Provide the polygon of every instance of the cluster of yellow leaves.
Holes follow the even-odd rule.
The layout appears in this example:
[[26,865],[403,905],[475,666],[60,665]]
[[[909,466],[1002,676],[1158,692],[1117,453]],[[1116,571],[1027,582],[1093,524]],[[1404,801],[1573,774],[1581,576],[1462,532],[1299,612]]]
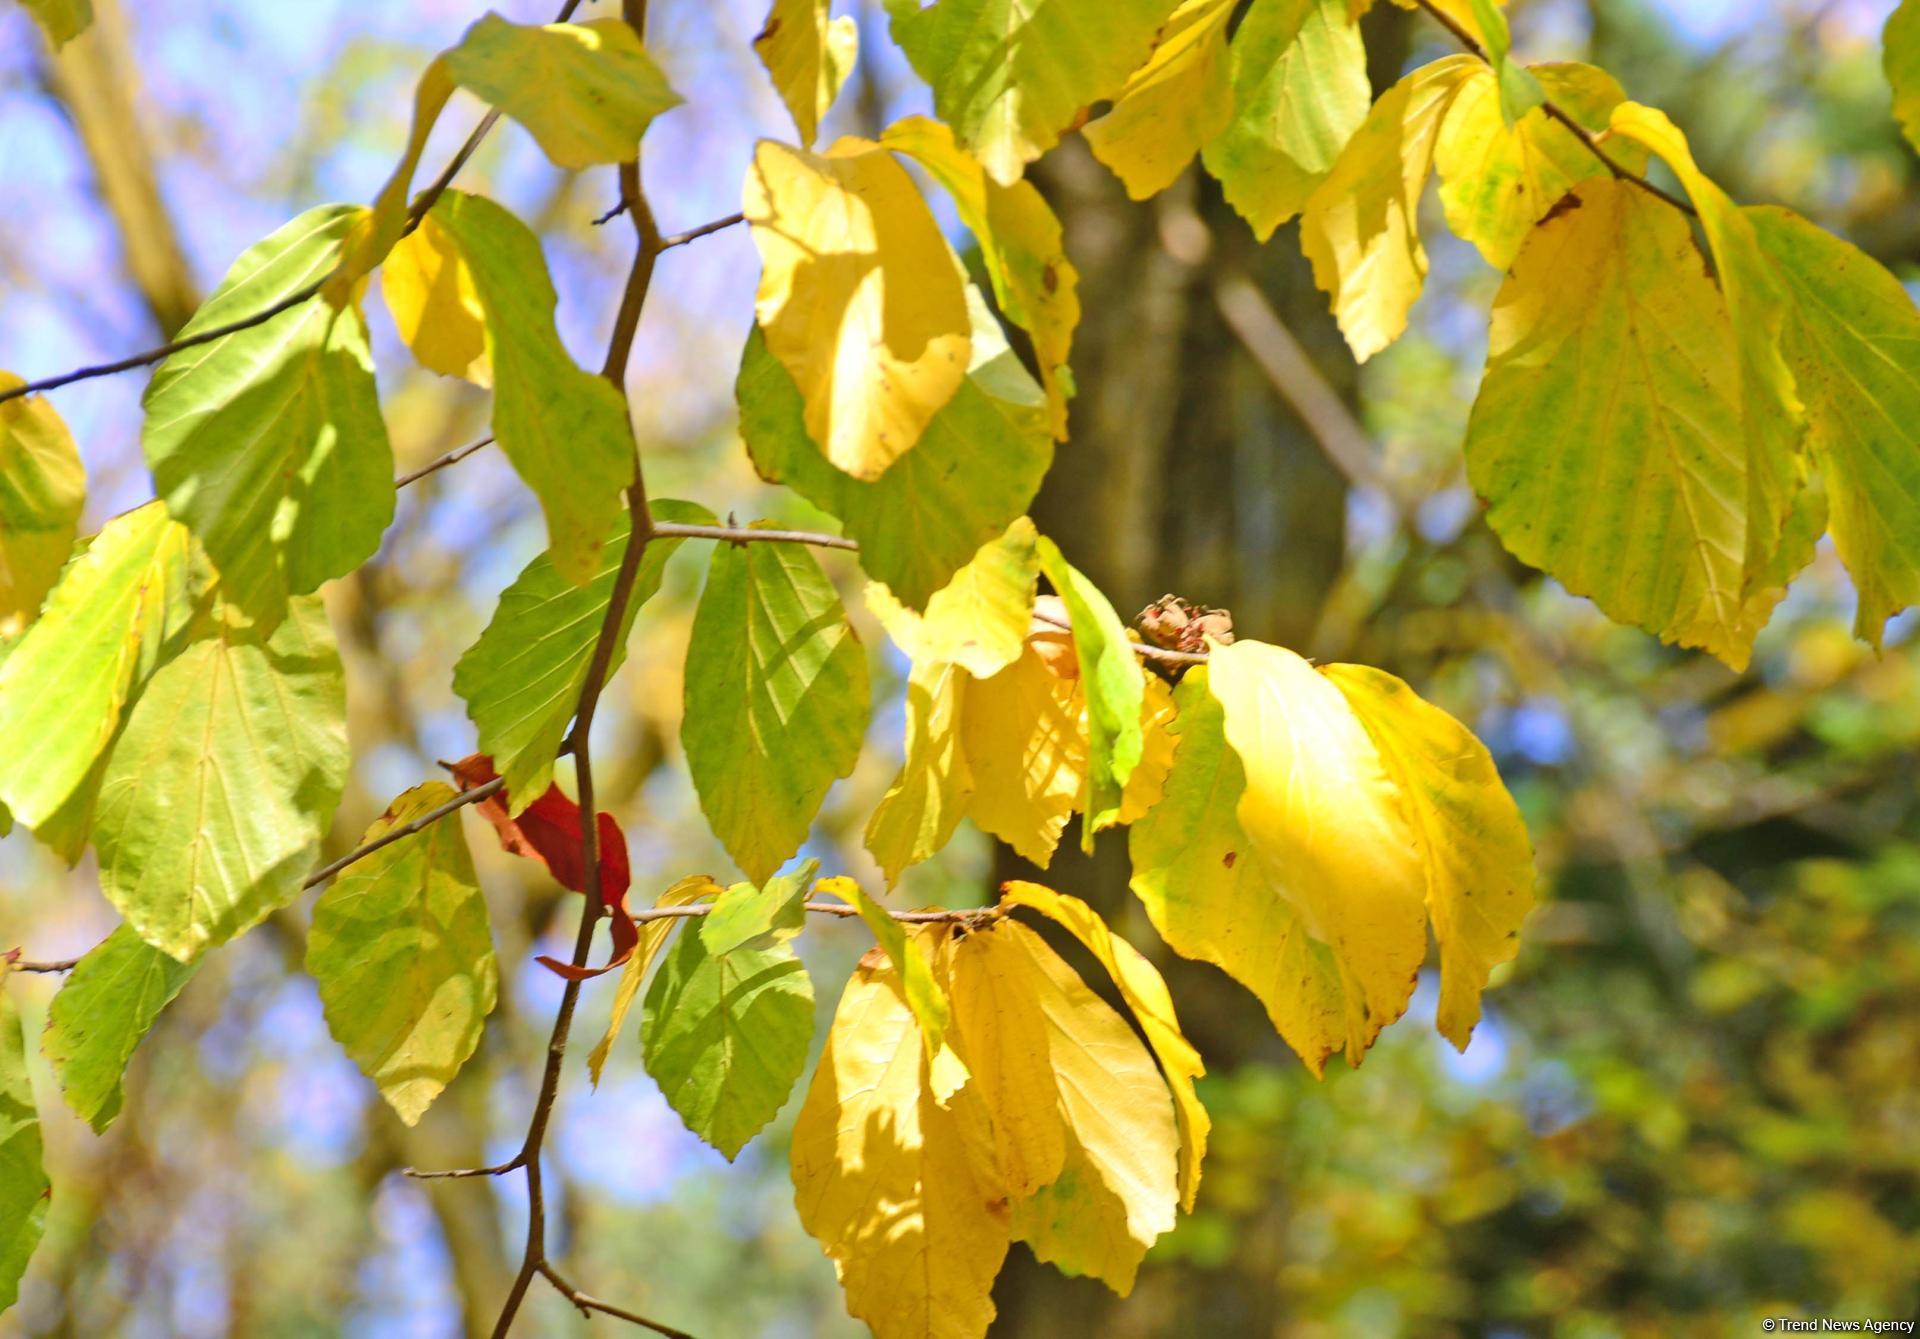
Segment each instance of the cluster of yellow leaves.
[[[914,662],[908,685],[905,763],[869,822],[865,841],[892,885],[904,869],[942,849],[964,816],[1044,869],[1072,813],[1088,810],[1098,769],[1089,698],[1104,702],[1127,691],[1089,690],[1073,628],[1085,629],[1094,612],[1084,608],[1076,618],[1059,597],[1035,598],[1042,540],[1023,516],[930,599],[921,615],[898,604],[882,587],[870,587],[869,602],[894,639]],[[1171,762],[1171,693],[1165,682],[1142,671],[1125,645],[1124,661],[1104,673],[1132,685],[1141,741],[1141,754],[1114,779],[1120,788],[1117,808],[1096,808],[1088,830],[1131,821],[1157,800]]]
[[[791,1160],[800,1218],[835,1263],[851,1312],[880,1336],[981,1336],[994,1317],[991,1285],[1013,1240],[1069,1273],[1096,1277],[1124,1297],[1149,1246],[1194,1202],[1209,1124],[1192,1088],[1203,1067],[1181,1033],[1160,974],[1081,903],[1035,884],[1009,884],[1001,906],[964,925],[935,925],[908,934],[878,912],[890,928],[849,981],[793,1133]],[[1037,910],[1079,938],[1106,967],[1147,1041],[1085,984],[1034,931],[1007,914],[1019,905]]]

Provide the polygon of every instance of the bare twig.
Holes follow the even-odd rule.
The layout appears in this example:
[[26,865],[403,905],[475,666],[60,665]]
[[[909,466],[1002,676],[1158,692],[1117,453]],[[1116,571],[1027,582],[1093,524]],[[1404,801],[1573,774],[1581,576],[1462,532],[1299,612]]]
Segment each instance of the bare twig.
[[504,786],[504,779],[497,777],[492,780],[458,794],[448,801],[400,827],[393,829],[310,874],[303,882],[302,889],[311,889],[360,860],[393,843],[415,834],[461,808],[483,800],[500,791]]
[[410,1178],[421,1180],[458,1179],[500,1176],[519,1169],[523,1164],[520,1155],[495,1166],[429,1171],[422,1171],[412,1168],[402,1168],[402,1174]]
[[407,486],[433,473],[457,463],[494,442],[493,436],[489,435],[476,441],[450,451],[421,467],[395,479],[395,489]]
[[654,533],[658,538],[709,539],[735,544],[776,542],[801,544],[815,547],[858,552],[858,541],[822,533],[779,529],[663,523],[655,523]]
[[585,1315],[597,1312],[630,1322],[672,1339],[694,1339],[688,1333],[581,1292],[556,1271],[550,1262],[543,1259],[536,1266],[537,1271],[551,1283],[558,1292]]
[[675,248],[736,225],[744,221],[744,215],[738,212],[688,230],[660,238],[659,249],[663,251]]
[[[1677,197],[1640,175],[1633,172],[1609,154],[1592,132],[1552,99],[1544,99],[1541,105],[1543,113],[1561,124],[1619,180],[1629,183],[1688,215],[1697,217],[1697,209],[1689,202]],[[1414,0],[1418,7],[1443,27],[1471,54],[1490,63],[1486,50],[1475,36],[1432,0]]]
[[5,962],[9,971],[56,974],[71,971],[77,964],[79,959],[44,961],[25,960],[20,957],[21,949],[15,948],[0,955],[0,960]]
[[[1172,664],[1204,664],[1210,659],[1207,652],[1187,652],[1165,648],[1146,643],[1133,643],[1133,651],[1144,659],[1156,660]],[[1036,610],[1032,615],[1036,621],[1067,631],[1073,630],[1070,621]]]

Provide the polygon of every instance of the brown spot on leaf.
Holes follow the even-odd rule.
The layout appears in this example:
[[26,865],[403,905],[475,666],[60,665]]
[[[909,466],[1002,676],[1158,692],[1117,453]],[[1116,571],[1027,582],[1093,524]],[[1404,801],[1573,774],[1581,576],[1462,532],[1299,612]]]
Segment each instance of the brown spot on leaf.
[[1237,858],[1237,851],[1230,851],[1226,852],[1222,860],[1223,866],[1228,869],[1232,869]]

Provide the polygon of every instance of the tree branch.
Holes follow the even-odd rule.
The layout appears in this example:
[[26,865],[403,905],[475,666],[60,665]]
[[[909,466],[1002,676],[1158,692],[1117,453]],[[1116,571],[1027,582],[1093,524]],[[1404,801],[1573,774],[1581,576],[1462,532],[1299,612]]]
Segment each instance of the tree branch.
[[570,1302],[584,1314],[599,1312],[651,1330],[670,1339],[694,1339],[688,1333],[603,1301],[581,1292],[560,1275],[551,1263],[542,1259],[536,1269]]
[[[1611,156],[1590,130],[1550,98],[1541,103],[1543,113],[1562,125],[1619,180],[1629,183],[1690,216],[1698,217],[1698,211],[1691,203],[1676,196],[1626,167]],[[1420,9],[1449,32],[1469,53],[1490,64],[1487,53],[1478,39],[1432,0],[1414,0]]]

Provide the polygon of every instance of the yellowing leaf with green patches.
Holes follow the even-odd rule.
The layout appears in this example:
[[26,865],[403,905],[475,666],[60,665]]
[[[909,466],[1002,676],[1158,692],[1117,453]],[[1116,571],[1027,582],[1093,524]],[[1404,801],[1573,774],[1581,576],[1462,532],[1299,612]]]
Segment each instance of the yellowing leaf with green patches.
[[49,1007],[42,1047],[70,1108],[99,1134],[110,1124],[122,1108],[124,1068],[159,1016],[197,970],[197,964],[183,964],[143,941],[124,923],[80,959]]
[[1234,117],[1236,94],[1228,67],[1227,29],[1236,7],[1234,0],[1183,0],[1168,19],[1148,60],[1127,79],[1108,113],[1088,123],[1082,130],[1095,157],[1116,174],[1133,200],[1146,200],[1173,183],[1202,146],[1219,134]]
[[[1744,452],[1745,512],[1743,602],[1777,582],[1789,524],[1806,478],[1799,466],[1807,419],[1781,345],[1788,303],[1779,279],[1761,249],[1749,216],[1697,167],[1684,136],[1662,112],[1627,101],[1612,111],[1613,131],[1642,144],[1662,158],[1687,189],[1712,253],[1714,273],[1724,297],[1734,338],[1736,382],[1742,414],[1740,439]],[[1745,613],[1756,628],[1764,623],[1774,601],[1770,598]]]
[[833,779],[850,774],[859,754],[870,707],[866,656],[845,617],[838,595],[811,552],[799,544],[757,543],[715,546],[706,587],[695,617],[686,663],[682,743],[703,810],[716,835],[752,881],[762,884],[799,849]]
[[[653,961],[681,918],[661,917],[640,921],[637,946],[624,965],[612,1000],[608,1025],[601,1039],[591,1051],[588,1062],[592,1083],[597,1089],[608,1056]],[[724,891],[706,875],[694,875],[676,882],[654,904],[656,908],[673,908],[719,897]]]
[[1091,852],[1095,832],[1118,817],[1125,787],[1143,756],[1142,712],[1144,697],[1143,671],[1125,627],[1103,594],[1066,560],[1051,540],[1041,535],[1036,544],[1042,568],[1067,607],[1086,706],[1087,730],[1087,790],[1082,806],[1089,819],[1083,826],[1083,848]]
[[642,1029],[646,1069],[689,1129],[731,1159],[777,1113],[804,1069],[813,1031],[814,996],[805,968],[786,942],[713,953],[700,933],[683,933],[664,959],[647,993]]
[[1157,35],[1175,8],[1175,0],[1114,0],[1102,5],[1016,0],[941,0],[924,8],[918,0],[887,0],[892,34],[918,74],[932,86],[935,111],[999,183],[1011,184],[1021,176],[1025,166],[1053,146],[1087,106],[1116,95],[1151,53]]
[[1020,856],[1045,869],[1067,821],[1085,789],[1088,761],[1084,709],[1079,681],[1056,677],[1030,645],[1014,663],[988,679],[967,682],[960,710],[962,746],[973,775],[973,792],[966,811],[978,827],[1012,846]]
[[577,366],[560,341],[554,319],[556,300],[538,238],[508,211],[483,197],[448,191],[430,215],[459,248],[487,321],[487,349],[494,377],[493,433],[511,464],[538,497],[547,520],[550,562],[559,574],[577,587],[587,585],[601,567],[603,547],[622,509],[621,492],[633,478],[634,448],[625,398],[604,379]]
[[975,975],[995,977],[991,998],[1022,1003],[998,1018],[976,1006],[959,1015],[960,1052],[979,1073],[976,1051],[997,1044],[1005,1061],[1022,1046],[1040,1051],[996,1090],[983,1083],[980,1094],[997,1127],[1023,1119],[1038,1131],[1057,1121],[1062,1139],[1060,1168],[1029,1195],[1014,1194],[1013,1237],[1027,1242],[1037,1258],[1071,1272],[1096,1277],[1124,1297],[1148,1247],[1174,1224],[1179,1199],[1176,1122],[1166,1082],[1134,1031],[1031,930],[1008,919],[961,939],[952,949],[950,975],[956,997],[972,990]]
[[[331,1034],[405,1123],[413,1125],[473,1054],[497,998],[498,975],[488,914],[457,813],[386,845],[339,874],[316,901],[305,963],[317,986]],[[406,792],[363,834],[366,845],[446,804],[456,794],[446,783],[428,782]]]
[[1534,874],[1531,847],[1522,819],[1485,746],[1468,729],[1443,710],[1424,701],[1397,677],[1365,666],[1333,664],[1323,670],[1367,730],[1390,777],[1397,786],[1426,871],[1426,901],[1440,955],[1439,1031],[1463,1052],[1480,1014],[1480,997],[1492,969],[1516,955],[1520,927],[1532,907]]
[[1246,640],[1210,648],[1209,687],[1223,708],[1225,737],[1243,766],[1246,784],[1235,814],[1266,880],[1298,911],[1309,933],[1330,949],[1342,984],[1347,1055],[1355,1064],[1384,1026],[1398,1018],[1407,1006],[1427,944],[1426,875],[1399,791],[1371,739],[1335,685],[1290,650]]
[[20,1020],[6,986],[8,967],[0,961],[0,1313],[13,1305],[18,1295],[18,1284],[43,1233],[52,1190],[42,1162],[43,1140],[27,1067]]
[[1160,1064],[1172,1097],[1180,1134],[1179,1176],[1182,1205],[1190,1212],[1194,1206],[1211,1125],[1210,1117],[1198,1099],[1194,1083],[1206,1071],[1197,1051],[1182,1033],[1169,991],[1159,971],[1128,942],[1112,934],[1106,923],[1083,901],[1031,882],[1011,881],[1003,889],[1003,905],[1029,907],[1049,917],[1079,940],[1107,971],[1139,1025]]
[[1236,808],[1245,789],[1245,772],[1223,733],[1224,711],[1209,689],[1206,666],[1189,669],[1177,691],[1177,749],[1163,800],[1129,829],[1131,884],[1162,938],[1181,956],[1214,963],[1260,998],[1279,1034],[1317,1077],[1328,1057],[1346,1047],[1345,990],[1331,951],[1309,935],[1300,912],[1266,876],[1239,822]]
[[926,1084],[927,1060],[919,1026],[886,954],[876,948],[863,958],[841,997],[825,1047],[792,1133],[791,1168],[800,1222],[834,1263],[850,1314],[868,1324],[878,1339],[981,1339],[996,1313],[990,1290],[1009,1246],[1007,1193],[994,1163],[988,1118],[971,1085],[959,1090],[948,1107],[939,1106]]
[[[0,403],[0,636],[17,636],[36,616],[71,553],[86,495],[85,471],[70,433],[52,405],[42,397],[32,396]],[[0,371],[0,390],[15,389],[23,383],[13,374]]]
[[1156,674],[1143,674],[1144,695],[1141,717],[1143,751],[1141,760],[1128,780],[1122,793],[1121,802],[1112,822],[1123,825],[1136,822],[1161,800],[1173,762],[1176,740],[1170,730],[1177,712],[1171,687]]
[[[288,596],[302,594],[353,570],[373,554],[394,512],[393,460],[376,392],[366,325],[356,302],[338,306],[316,296],[262,323],[176,353],[160,364],[145,393],[142,444],[159,494],[173,518],[192,531],[220,571],[226,596],[269,626],[283,614]],[[366,209],[331,204],[307,211],[243,254],[179,334],[189,337],[259,313],[334,269]]]
[[1487,506],[1486,519],[1512,554],[1596,602],[1608,616],[1744,667],[1755,629],[1742,607],[1747,487],[1739,377],[1727,305],[1707,273],[1684,215],[1629,184],[1596,177],[1581,184],[1523,246],[1493,308],[1487,370],[1471,415],[1465,448],[1469,480]]
[[1431,168],[1439,129],[1462,82],[1485,65],[1473,56],[1449,56],[1413,71],[1381,96],[1303,208],[1301,246],[1312,265],[1316,284],[1330,296],[1333,311],[1357,360],[1364,362],[1399,337],[1423,285],[1429,263],[1418,230],[1418,204]]
[[1344,0],[1255,0],[1230,43],[1232,118],[1204,147],[1204,165],[1221,184],[1226,199],[1263,242],[1282,224],[1300,212],[1366,118],[1372,95],[1358,26],[1347,17]]
[[924,200],[900,163],[872,142],[846,137],[821,155],[762,140],[746,177],[742,206],[763,262],[755,310],[767,350],[788,372],[800,394],[807,433],[836,468],[870,482],[917,444],[932,418],[952,399],[966,378],[971,356],[971,329],[963,277]]
[[[478,731],[478,752],[489,755],[505,781],[512,814],[516,815],[548,790],[556,757],[576,710],[627,543],[629,520],[623,509],[600,553],[598,569],[589,583],[579,587],[559,574],[547,554],[534,559],[504,592],[486,629],[455,665],[453,683]],[[644,552],[608,669],[609,677],[624,661],[627,638],[637,613],[659,589],[667,562],[682,540],[653,537]],[[658,498],[649,507],[656,522],[714,524],[713,513],[696,504]]]
[[1053,458],[1044,397],[1005,340],[983,302],[970,290],[974,364],[954,398],[935,416],[916,447],[870,484],[832,466],[805,428],[801,398],[789,373],[768,353],[758,329],[748,335],[737,386],[742,436],[757,472],[771,482],[782,483],[842,521],[849,536],[859,542],[861,567],[901,602],[918,610],[1025,512]]
[[811,145],[817,134],[819,125],[855,67],[858,49],[858,24],[852,16],[829,18],[830,0],[773,0],[766,22],[752,43],[782,100],[795,121],[802,145]]
[[630,26],[618,19],[522,26],[490,13],[478,20],[443,58],[454,81],[524,126],[555,165],[571,170],[630,161],[637,157],[640,139],[654,118],[680,102]]
[[297,895],[333,816],[349,767],[343,673],[327,616],[317,597],[296,598],[270,637],[221,602],[201,616],[191,641],[150,678],[115,745],[100,785],[95,832],[102,891],[143,939],[184,963],[248,929]]
[[[1440,196],[1450,228],[1477,247],[1490,266],[1508,269],[1529,233],[1575,183],[1610,171],[1599,157],[1541,109],[1530,110],[1510,129],[1502,120],[1497,83],[1490,70],[1472,73],[1462,84],[1441,127],[1433,158],[1441,181]],[[1605,132],[1613,108],[1625,99],[1614,77],[1592,66],[1570,63],[1532,67],[1550,96],[1590,131]],[[1644,157],[1630,141],[1614,141],[1608,151],[1633,169],[1644,166]]]
[[189,542],[186,530],[169,519],[164,504],[154,501],[110,521],[64,569],[40,616],[0,665],[0,737],[10,742],[0,753],[0,802],[39,836],[64,811],[76,839],[56,846],[72,860],[87,837],[100,762],[121,725],[128,706],[160,662],[163,645],[184,628],[188,620]]
[[23,0],[25,6],[42,28],[56,50],[86,30],[92,24],[93,12],[91,0]]
[[1885,24],[1883,35],[1883,66],[1885,75],[1893,93],[1893,112],[1911,144],[1920,147],[1920,0],[1902,0]]
[[865,832],[865,843],[892,888],[907,867],[929,858],[945,846],[966,811],[974,789],[973,775],[964,750],[959,722],[969,676],[955,664],[933,661],[915,664],[907,683],[905,756],[901,770],[871,816]]
[[[977,244],[1002,315],[1028,331],[1046,394],[1051,434],[1060,441],[1067,436],[1067,403],[1074,391],[1069,362],[1073,335],[1081,316],[1077,273],[1065,253],[1062,227],[1048,202],[1031,183],[1021,180],[1005,185],[993,178],[954,138],[952,130],[939,122],[915,115],[894,123],[881,136],[883,146],[915,159],[949,194]],[[978,342],[983,321],[974,315],[974,338]]]
[[1878,649],[1884,620],[1920,599],[1920,315],[1904,286],[1875,259],[1783,208],[1750,206],[1745,212],[1788,301],[1783,347],[1809,418],[1809,447],[1824,477],[1835,544],[1853,578],[1859,600],[1854,631]]
[[867,603],[897,646],[916,666],[938,663],[955,663],[977,678],[989,677],[1017,659],[1028,635],[1037,586],[1039,567],[1034,524],[1024,515],[1012,522],[1001,537],[982,546],[973,558],[927,600],[923,614],[899,602],[882,582],[868,585]]
[[472,272],[457,243],[431,214],[411,233],[399,239],[381,265],[382,294],[400,335],[422,365],[443,375],[459,377],[481,387],[492,386],[492,368],[487,346],[487,316]]

